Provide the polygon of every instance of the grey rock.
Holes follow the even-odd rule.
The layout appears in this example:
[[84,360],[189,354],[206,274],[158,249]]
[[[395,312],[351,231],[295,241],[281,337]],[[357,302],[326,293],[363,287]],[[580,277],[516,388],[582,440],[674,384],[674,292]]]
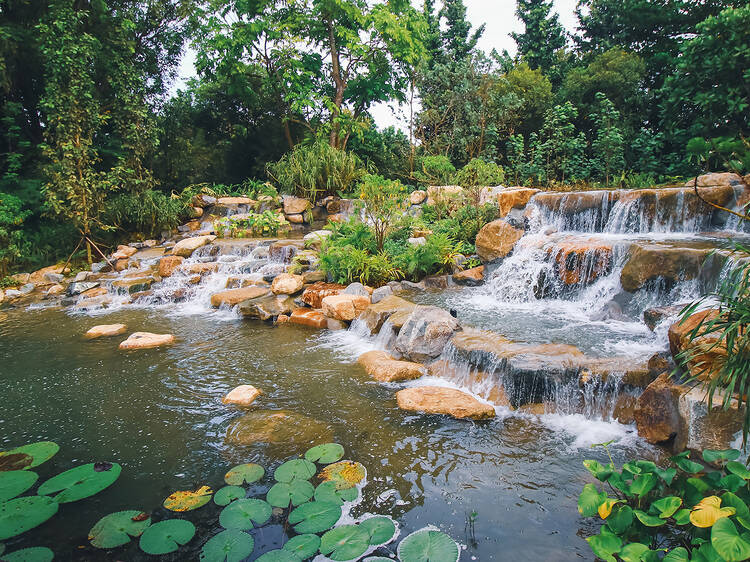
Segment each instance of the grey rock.
[[402,281],[401,284],[402,289],[406,290],[417,291],[424,291],[425,287],[424,282],[415,283],[408,281]]
[[426,244],[426,238],[422,237],[412,237],[407,239],[407,242],[412,245],[416,246],[420,246]]
[[374,290],[371,296],[371,303],[375,304],[379,302],[385,298],[393,294],[393,289],[388,285],[377,288]]
[[340,294],[344,294],[364,296],[369,297],[370,293],[366,289],[363,284],[358,282],[354,282],[347,286]]
[[86,291],[94,288],[99,286],[101,284],[98,282],[85,282],[87,281],[79,282],[75,281],[69,285],[68,290],[68,294],[72,296],[78,295]]
[[461,329],[460,325],[456,319],[452,317],[450,313],[438,307],[417,305],[401,329],[395,343],[395,350],[410,361],[424,362],[439,356],[456,331]]
[[[100,262],[92,263],[91,270],[92,273],[102,273],[111,271],[111,265],[105,261]],[[79,273],[84,273],[83,271]],[[86,279],[81,279],[84,280]]]
[[34,283],[26,283],[19,288],[19,292],[23,295],[25,295],[29,294],[34,291],[35,287],[36,287]]
[[82,271],[78,273],[77,273],[73,281],[78,283],[86,281],[90,273],[90,272],[86,271]]
[[23,295],[19,290],[14,289],[10,289],[5,291],[5,299],[9,300],[17,298]]

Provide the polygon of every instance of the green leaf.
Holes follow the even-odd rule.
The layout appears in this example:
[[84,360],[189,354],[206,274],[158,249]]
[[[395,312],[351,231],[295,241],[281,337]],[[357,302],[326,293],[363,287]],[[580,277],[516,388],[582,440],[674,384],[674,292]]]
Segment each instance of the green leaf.
[[630,543],[626,545],[619,551],[618,556],[625,562],[640,562],[643,554],[649,550],[648,546],[640,543]]
[[704,460],[709,463],[732,461],[736,460],[740,455],[740,451],[735,449],[727,449],[723,450],[704,450],[702,454]]
[[220,514],[219,521],[222,527],[229,529],[248,530],[253,528],[253,526],[260,526],[266,523],[271,517],[272,509],[268,503],[262,500],[250,498],[236,500],[223,509]]
[[654,501],[649,509],[650,513],[657,514],[660,518],[665,519],[671,517],[679,508],[682,504],[682,499],[675,496],[668,496],[655,501]]
[[344,502],[351,501],[355,501],[359,495],[359,490],[355,487],[341,490],[337,490],[334,482],[324,482],[315,487],[314,498],[317,501],[324,501],[334,503],[342,506]]
[[265,472],[263,467],[254,463],[246,463],[234,467],[227,472],[224,477],[225,483],[229,485],[239,486],[245,483],[250,484],[259,480],[264,476]]
[[369,535],[366,530],[356,525],[342,525],[326,532],[321,538],[320,553],[335,561],[346,561],[353,560],[361,556],[367,549],[369,545]]
[[380,546],[386,544],[392,540],[396,532],[395,522],[390,517],[382,516],[376,516],[363,520],[358,525],[368,533],[370,546]]
[[2,562],[50,562],[54,559],[54,554],[52,550],[46,547],[29,547],[6,554],[2,556]]
[[235,500],[246,497],[246,490],[240,486],[228,485],[219,489],[214,495],[214,502],[220,506],[225,506]]
[[687,483],[694,487],[697,491],[701,494],[711,489],[711,486],[702,479],[693,477],[687,479]]
[[55,494],[54,499],[59,503],[68,503],[89,497],[105,489],[117,480],[122,470],[120,465],[116,463],[101,462],[86,464],[73,468],[55,476],[44,482],[39,488],[37,494],[47,496]]
[[27,496],[13,499],[0,504],[0,540],[2,540],[16,536],[43,523],[57,513],[59,506],[58,502],[46,496]]
[[663,559],[662,562],[689,562],[689,555],[687,550],[683,547],[677,547],[668,552]]
[[659,517],[649,515],[641,510],[633,510],[634,514],[639,521],[644,525],[650,527],[656,527],[664,525],[666,522],[665,520]]
[[181,546],[186,544],[194,537],[196,530],[195,525],[190,521],[179,519],[172,519],[159,522],[147,528],[143,533],[140,539],[139,545],[142,551],[148,554],[155,555],[161,555],[171,553],[177,551]]
[[601,481],[606,481],[613,472],[613,468],[611,466],[607,467],[601,465],[598,461],[594,460],[584,460],[583,463],[586,469],[596,478]]
[[290,482],[277,482],[268,492],[266,498],[269,504],[275,507],[287,508],[291,505],[296,506],[308,501],[313,497],[314,491],[313,485],[308,480],[294,479]]
[[150,517],[144,512],[136,510],[127,510],[109,514],[101,518],[92,528],[89,532],[88,537],[94,547],[102,549],[108,549],[115,548],[130,542],[131,538],[140,536],[146,528],[150,525],[151,521]]
[[726,464],[726,470],[731,473],[745,480],[750,480],[750,471],[742,463],[735,461],[731,461]]
[[674,519],[677,525],[686,525],[690,523],[690,509],[681,509],[674,514]]
[[59,451],[59,447],[56,443],[49,441],[41,441],[34,443],[25,445],[6,451],[0,452],[0,471],[5,470],[14,470],[11,468],[3,468],[3,457],[14,456],[19,455],[15,458],[22,458],[23,454],[31,458],[27,461],[24,457],[22,469],[34,468],[47,461]]
[[658,467],[654,469],[654,473],[658,475],[667,485],[671,485],[672,482],[677,472],[675,468],[662,469]]
[[314,476],[316,472],[315,464],[305,459],[294,459],[284,463],[277,468],[274,473],[274,477],[277,482],[283,482],[288,483],[295,479],[302,480],[308,480]]
[[711,544],[710,542],[706,542],[697,549],[694,549],[691,554],[691,562],[726,562],[718,554]]
[[715,522],[711,530],[711,544],[716,551],[722,558],[728,562],[739,562],[750,558],[750,543],[743,538],[740,537],[734,524],[729,518],[722,518]]
[[704,466],[700,464],[683,457],[672,457],[676,465],[682,470],[687,473],[692,474],[696,474],[701,472],[705,470]]
[[636,460],[634,464],[639,468],[640,468],[642,473],[648,473],[655,472],[658,467],[654,462],[645,460]]
[[302,560],[310,558],[316,554],[320,546],[321,538],[314,534],[302,534],[292,538],[283,545],[283,550],[286,550],[292,553]]
[[599,534],[586,539],[595,555],[607,562],[615,562],[613,555],[619,552],[622,546],[622,542],[620,538],[614,535],[604,534]]
[[410,534],[404,538],[398,546],[397,551],[398,559],[402,562],[457,562],[460,555],[458,544],[450,537],[443,532],[427,529],[423,529]]
[[650,492],[656,484],[657,480],[655,475],[651,473],[648,473],[637,476],[630,485],[630,492],[641,498]]
[[620,505],[614,509],[611,515],[607,519],[607,525],[613,533],[620,535],[622,534],[631,526],[634,517],[632,508],[627,505]]
[[578,500],[578,510],[581,515],[585,517],[590,517],[596,515],[600,504],[606,498],[606,494],[600,492],[594,485],[589,483],[590,484],[585,484]]
[[284,550],[283,548],[269,551],[257,558],[254,562],[300,562],[301,559],[295,554],[288,550]]
[[614,472],[607,480],[608,484],[617,490],[629,497],[631,496],[630,488],[625,480],[620,473]]
[[39,476],[34,472],[23,470],[0,472],[0,503],[13,498],[21,494],[33,486]]
[[315,462],[323,464],[329,464],[337,461],[343,458],[344,452],[344,447],[337,443],[329,443],[313,447],[305,453],[305,459],[311,462]]
[[240,562],[249,556],[252,552],[254,548],[254,541],[252,536],[242,531],[234,529],[228,529],[219,533],[207,541],[201,550],[200,557],[200,562]]
[[745,481],[741,477],[734,474],[730,474],[723,477],[719,482],[719,488],[727,490],[731,492],[735,492],[745,485]]
[[294,527],[296,533],[319,533],[328,530],[336,524],[340,518],[342,513],[340,506],[334,503],[317,501],[303,504],[290,512],[288,520]]

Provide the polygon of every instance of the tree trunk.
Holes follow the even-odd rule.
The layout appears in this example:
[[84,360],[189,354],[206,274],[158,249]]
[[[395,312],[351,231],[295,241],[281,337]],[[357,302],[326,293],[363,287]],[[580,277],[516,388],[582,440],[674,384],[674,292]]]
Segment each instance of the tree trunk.
[[326,22],[328,30],[330,51],[332,63],[332,77],[335,87],[335,92],[333,101],[334,105],[329,142],[332,147],[336,148],[340,148],[340,138],[339,140],[340,125],[335,119],[340,115],[343,102],[346,83],[341,74],[339,56],[339,52],[336,44],[333,24],[329,18]]

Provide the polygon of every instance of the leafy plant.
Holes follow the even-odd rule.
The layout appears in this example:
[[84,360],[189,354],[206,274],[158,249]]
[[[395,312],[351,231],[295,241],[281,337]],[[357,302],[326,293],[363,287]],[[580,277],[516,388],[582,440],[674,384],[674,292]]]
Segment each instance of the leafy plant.
[[279,231],[289,226],[288,222],[282,214],[267,209],[260,213],[249,213],[238,218],[230,216],[218,220],[214,222],[214,228],[218,235],[225,237],[243,237],[248,235],[253,236],[268,237],[277,235]]
[[135,510],[130,510],[112,513],[101,518],[89,532],[88,538],[92,545],[98,548],[105,549],[109,549],[124,545],[131,541],[131,537],[139,537],[151,523],[150,517],[143,512]]
[[242,531],[235,529],[227,529],[215,535],[208,540],[203,547],[200,554],[200,562],[239,562],[245,559],[253,552],[254,546],[254,540],[252,536]]
[[223,480],[229,485],[240,486],[244,483],[251,484],[259,480],[264,476],[265,472],[263,467],[254,463],[248,463],[235,466],[226,473]]
[[177,551],[181,546],[186,544],[192,539],[195,534],[195,525],[189,521],[177,519],[172,519],[159,522],[146,528],[141,537],[139,542],[139,546],[145,553],[153,555],[162,555]]
[[398,558],[403,562],[457,562],[460,555],[458,544],[447,535],[439,531],[427,528],[415,532],[404,538],[399,545],[397,551]]
[[340,460],[344,454],[344,447],[337,443],[328,443],[320,445],[314,446],[305,453],[305,459],[311,462],[315,462],[323,464],[329,464]]
[[414,177],[421,183],[428,185],[447,185],[455,172],[455,167],[447,156],[439,155],[426,155],[421,158],[419,164],[420,170],[415,172]]
[[118,463],[98,462],[76,467],[68,470],[46,481],[39,486],[38,494],[44,496],[55,494],[53,499],[58,503],[69,503],[91,496],[110,486],[119,476],[122,469]]
[[455,173],[452,179],[452,183],[465,187],[473,187],[498,186],[504,183],[505,175],[503,168],[494,162],[486,161],[480,158],[473,158],[468,163]]
[[222,526],[227,529],[249,530],[256,526],[262,526],[270,519],[272,510],[271,506],[266,502],[262,500],[251,498],[243,498],[233,502],[223,509],[220,514],[219,521]]
[[0,504],[0,540],[11,538],[40,525],[57,513],[60,504],[53,499],[46,496],[27,496],[16,498]]
[[374,230],[376,248],[378,252],[382,251],[385,240],[398,216],[407,206],[404,186],[398,181],[387,180],[381,176],[375,175],[366,175],[359,186],[360,191],[359,198],[364,204],[364,214]]

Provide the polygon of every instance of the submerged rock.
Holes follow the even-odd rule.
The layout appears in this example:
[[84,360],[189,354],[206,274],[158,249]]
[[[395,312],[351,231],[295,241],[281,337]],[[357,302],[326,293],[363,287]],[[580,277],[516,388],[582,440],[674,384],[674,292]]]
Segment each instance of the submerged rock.
[[666,306],[654,307],[644,310],[643,315],[644,322],[651,331],[654,331],[657,325],[667,318],[676,316],[680,313],[684,306],[682,305],[676,305],[672,306]]
[[469,394],[456,389],[436,386],[425,386],[403,389],[396,393],[398,407],[404,410],[448,415],[460,419],[466,419],[481,420],[495,418],[495,410],[491,405],[481,402]]
[[362,313],[370,304],[369,296],[354,295],[348,294],[338,294],[324,297],[321,302],[323,313],[327,316],[334,319],[345,321],[351,321]]
[[460,330],[460,326],[457,320],[451,316],[449,312],[437,307],[417,305],[401,329],[395,343],[395,350],[409,360],[423,362],[439,356],[448,342],[456,331]]
[[652,444],[660,444],[675,439],[680,433],[684,433],[686,428],[679,411],[679,400],[680,390],[679,386],[673,384],[668,373],[663,373],[646,388],[638,399],[636,408],[633,413],[639,435]]
[[252,445],[256,443],[284,444],[307,447],[332,441],[333,437],[331,429],[328,425],[301,414],[283,410],[258,410],[247,413],[231,423],[226,432],[225,442],[230,445],[243,446]]
[[171,334],[158,334],[146,332],[134,332],[127,339],[120,343],[119,348],[124,350],[128,350],[152,348],[171,344],[175,342],[175,337]]
[[359,356],[358,362],[372,378],[380,382],[398,382],[415,379],[421,377],[425,372],[424,365],[417,363],[397,360],[389,354],[383,351],[374,350],[363,354]]
[[475,243],[477,255],[485,262],[489,262],[507,256],[512,250],[517,241],[523,236],[524,232],[523,230],[515,228],[503,219],[499,219],[484,225],[477,235]]
[[264,296],[270,293],[269,288],[255,285],[240,288],[227,290],[216,293],[211,296],[211,306],[215,308],[222,306],[232,307],[246,300]]
[[252,404],[261,393],[261,391],[251,385],[240,385],[233,389],[222,398],[222,404],[230,404],[240,406],[248,406]]
[[93,339],[101,337],[109,337],[119,335],[123,333],[127,330],[127,325],[120,323],[115,324],[97,325],[88,330],[83,336],[87,339]]
[[185,258],[180,256],[165,256],[159,260],[158,268],[158,272],[159,276],[163,277],[167,277],[171,276],[176,269],[180,267],[183,262]]

